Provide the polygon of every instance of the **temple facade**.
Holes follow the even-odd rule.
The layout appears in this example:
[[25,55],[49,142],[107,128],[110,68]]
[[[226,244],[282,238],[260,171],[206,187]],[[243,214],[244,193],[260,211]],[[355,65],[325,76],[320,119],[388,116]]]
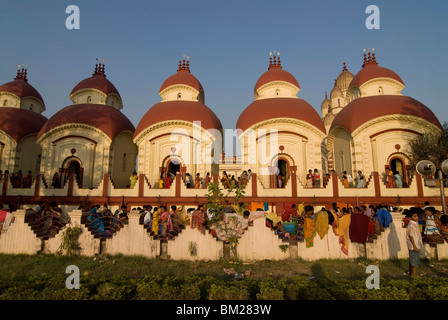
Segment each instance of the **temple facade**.
[[[63,187],[73,173],[79,188],[97,188],[106,174],[115,188],[130,189],[130,177],[135,171],[139,177],[144,177],[147,188],[159,188],[159,181],[168,175],[174,178],[179,173],[184,182],[188,174],[205,178],[208,174],[222,176],[224,170],[237,177],[249,169],[255,174],[262,187],[269,189],[289,187],[292,175],[306,189],[308,171],[317,169],[322,180],[318,188],[324,188],[324,176],[335,171],[340,178],[345,171],[355,177],[360,171],[367,178],[374,172],[381,173],[388,167],[402,176],[404,188],[409,187],[413,171],[407,151],[408,142],[424,132],[435,132],[443,128],[434,113],[422,103],[401,93],[405,86],[404,81],[394,71],[379,65],[374,52],[365,53],[360,70],[352,74],[344,61],[341,74],[335,79],[334,87],[321,104],[321,114],[300,96],[300,82],[282,66],[279,53],[271,54],[267,70],[254,80],[254,101],[242,111],[236,124],[241,158],[226,163],[223,153],[223,128],[212,107],[206,106],[204,88],[190,70],[189,59],[180,61],[176,73],[163,81],[159,91],[161,101],[151,106],[135,128],[126,116],[126,107],[117,89],[107,77],[104,63],[98,62],[91,76],[79,82],[68,95],[72,103],[50,117],[45,117],[45,103],[38,91],[28,82],[27,67],[20,65],[16,78],[0,87],[0,168],[2,172],[40,175],[48,189]],[[59,180],[59,185],[52,185],[55,174]]]

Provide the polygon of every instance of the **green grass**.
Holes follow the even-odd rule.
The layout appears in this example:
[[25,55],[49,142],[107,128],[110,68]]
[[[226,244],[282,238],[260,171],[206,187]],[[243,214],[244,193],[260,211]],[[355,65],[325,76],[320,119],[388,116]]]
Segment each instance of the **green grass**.
[[[418,269],[419,277],[411,278],[405,274],[408,268],[408,260],[370,261],[365,259],[304,261],[300,260],[270,261],[266,260],[250,263],[221,261],[175,261],[157,258],[153,259],[134,256],[123,256],[71,257],[40,254],[31,256],[25,255],[0,255],[0,264],[2,268],[0,275],[0,300],[158,300],[300,300],[423,300],[448,299],[448,276],[447,261],[422,260]],[[64,286],[69,274],[64,273],[68,265],[77,265],[80,270],[81,290],[69,290]],[[380,271],[380,290],[366,290],[365,281],[370,274],[366,274],[366,266],[376,264]],[[223,271],[232,268],[239,273],[250,272],[249,276],[239,280]]]
[[[37,255],[10,255],[0,254],[0,264],[2,268],[0,279],[23,278],[39,275],[46,275],[66,277],[65,270],[68,265],[75,265],[79,267],[81,276],[99,276],[104,277],[119,276],[133,278],[142,278],[148,275],[171,276],[210,276],[220,278],[228,277],[222,269],[234,268],[238,272],[251,271],[250,277],[262,278],[268,276],[287,276],[302,275],[310,277],[321,278],[326,277],[334,279],[342,278],[356,280],[367,278],[366,266],[373,264],[379,267],[381,278],[390,279],[401,279],[408,270],[408,260],[370,261],[363,259],[303,261],[299,259],[295,260],[273,261],[269,260],[257,261],[252,263],[230,262],[224,260],[214,261],[176,261],[157,258],[151,259],[139,256],[123,256],[71,257],[41,254]],[[417,272],[424,277],[448,277],[448,261],[422,260]]]

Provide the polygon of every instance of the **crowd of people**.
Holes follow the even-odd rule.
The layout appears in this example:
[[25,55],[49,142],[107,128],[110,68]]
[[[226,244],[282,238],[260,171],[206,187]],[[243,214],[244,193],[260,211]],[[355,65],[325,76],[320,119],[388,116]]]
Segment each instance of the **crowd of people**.
[[33,172],[29,171],[24,175],[22,171],[20,170],[11,174],[6,169],[4,173],[0,169],[0,183],[5,179],[10,178],[11,185],[15,188],[30,188],[33,182],[33,178],[32,173]]
[[346,244],[340,249],[347,255],[347,249],[348,239],[353,242],[361,243],[370,242],[378,236],[384,229],[389,227],[392,217],[388,208],[384,205],[365,205],[355,206],[350,204],[340,203],[333,203],[331,209],[327,209],[323,206],[319,211],[315,212],[313,206],[301,204],[286,204],[283,214],[279,216],[275,213],[269,213],[266,217],[266,226],[272,228],[281,239],[288,239],[301,242],[306,241],[306,247],[312,247],[315,235],[319,235],[321,239],[332,229],[336,235],[341,236],[341,243]]
[[68,223],[70,218],[65,214],[63,212],[58,203],[54,201],[48,202],[39,201],[37,205],[33,209],[34,213],[35,213],[32,217],[31,221],[28,222],[32,229],[36,234],[40,238],[49,238],[53,237]]
[[233,174],[230,178],[226,171],[223,171],[222,176],[220,180],[224,188],[230,188],[233,186],[238,187],[247,185],[252,175],[252,173],[251,169],[247,169],[249,170],[244,170],[241,175],[241,176],[235,178]]

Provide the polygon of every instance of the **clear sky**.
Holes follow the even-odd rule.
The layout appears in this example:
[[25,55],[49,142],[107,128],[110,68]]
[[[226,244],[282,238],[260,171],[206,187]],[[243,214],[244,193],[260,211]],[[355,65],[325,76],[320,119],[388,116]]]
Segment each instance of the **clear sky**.
[[[1,0],[0,5],[2,16],[0,20],[0,84],[13,81],[19,64],[28,64],[28,80],[43,96],[47,110],[42,114],[48,118],[72,102],[67,97],[75,85],[93,73],[96,58],[105,59],[107,77],[119,89],[124,105],[122,111],[136,127],[148,108],[161,100],[158,91],[164,80],[176,72],[178,61],[185,55],[190,56],[190,70],[204,86],[206,103],[221,120],[224,128],[234,128],[240,113],[254,100],[253,89],[258,78],[267,70],[270,52],[275,50],[281,53],[283,68],[295,76],[301,87],[298,96],[311,104],[319,114],[325,91],[330,92],[345,60],[349,71],[355,74],[361,69],[364,49],[374,48],[379,65],[394,70],[407,85],[402,93],[418,100],[430,108],[442,123],[448,120],[448,107],[445,95],[448,91],[448,0],[425,1],[403,0],[386,1],[342,0],[239,0],[193,0],[189,1],[167,0],[148,1],[100,0],[42,0]],[[374,4],[380,8],[380,30],[368,30],[365,25],[367,6]],[[68,5],[78,5],[80,12],[80,30],[68,30],[65,25],[68,15],[65,11]]]

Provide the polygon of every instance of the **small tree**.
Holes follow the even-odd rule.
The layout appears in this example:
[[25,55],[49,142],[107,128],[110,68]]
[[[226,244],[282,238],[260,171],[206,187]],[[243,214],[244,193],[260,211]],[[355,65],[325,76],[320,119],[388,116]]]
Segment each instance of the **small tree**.
[[419,161],[424,160],[428,160],[434,163],[437,168],[440,168],[441,164],[444,160],[448,159],[448,124],[446,121],[443,125],[442,130],[435,132],[430,132],[424,133],[418,136],[409,142],[409,147],[408,154],[411,160],[411,164],[414,168]]
[[[244,186],[238,186],[233,185],[228,189],[226,195],[222,190],[219,183],[211,183],[208,185],[207,204],[207,208],[211,218],[209,220],[211,228],[216,230],[218,234],[225,234],[225,239],[222,240],[228,241],[233,257],[237,258],[237,252],[238,236],[233,228],[234,226],[238,225],[238,218],[234,216],[232,217],[223,212],[225,208],[230,205],[233,212],[242,217],[245,209],[245,205],[241,203],[241,199],[245,196]],[[230,193],[234,193],[233,197]]]

